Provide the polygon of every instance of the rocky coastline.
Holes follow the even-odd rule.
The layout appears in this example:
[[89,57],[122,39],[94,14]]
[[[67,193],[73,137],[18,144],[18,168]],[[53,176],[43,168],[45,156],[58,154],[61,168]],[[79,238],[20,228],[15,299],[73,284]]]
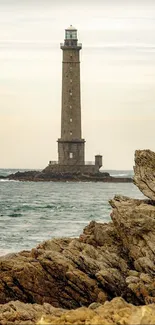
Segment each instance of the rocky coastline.
[[44,171],[38,172],[40,171],[29,171],[21,172],[19,171],[13,174],[11,174],[7,176],[0,176],[0,179],[16,180],[21,181],[27,181],[38,182],[47,181],[47,182],[51,181],[60,182],[58,181],[64,182],[68,181],[73,182],[114,182],[118,183],[127,182],[133,182],[133,179],[128,177],[114,177],[110,176],[110,174],[106,172],[101,172],[94,174],[82,174],[77,172],[75,173],[54,173],[43,170]]
[[124,196],[117,195],[109,201],[112,209],[111,216],[111,222],[102,224],[92,221],[85,228],[79,238],[64,238],[48,240],[29,251],[25,251],[0,257],[0,324],[4,325],[21,324],[27,325],[38,324],[59,324],[112,325],[117,324],[122,325],[155,324],[155,153],[149,150],[137,150],[135,154],[134,183],[146,197],[142,200],[129,198]]

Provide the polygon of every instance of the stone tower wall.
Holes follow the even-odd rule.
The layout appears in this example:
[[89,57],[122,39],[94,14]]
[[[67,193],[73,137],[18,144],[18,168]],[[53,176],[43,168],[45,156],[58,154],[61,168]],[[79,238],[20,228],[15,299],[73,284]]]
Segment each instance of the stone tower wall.
[[63,58],[62,81],[62,100],[61,123],[61,139],[65,140],[69,140],[69,141],[77,139],[81,139],[81,113],[80,90],[80,71],[79,52],[79,48],[73,49],[74,48],[68,49],[68,48],[63,50]]
[[48,166],[47,166],[45,170],[44,170],[45,172],[58,173],[77,173],[86,174],[91,175],[89,174],[94,174],[98,173],[99,170],[98,169],[95,165],[68,165],[52,164]]
[[82,141],[69,141],[65,142],[60,140],[58,142],[58,158],[59,164],[64,165],[84,165],[84,146],[85,142],[81,140]]
[[95,165],[99,167],[97,168],[101,168],[102,166],[102,155],[95,155]]
[[61,121],[61,137],[58,141],[58,163],[61,165],[66,165],[70,166],[79,165],[84,165],[84,159],[85,154],[84,151],[85,141],[81,137],[81,109],[80,86],[80,65],[79,54],[81,47],[76,41],[72,44],[66,44],[66,41],[60,46],[63,51],[62,74],[62,98]]

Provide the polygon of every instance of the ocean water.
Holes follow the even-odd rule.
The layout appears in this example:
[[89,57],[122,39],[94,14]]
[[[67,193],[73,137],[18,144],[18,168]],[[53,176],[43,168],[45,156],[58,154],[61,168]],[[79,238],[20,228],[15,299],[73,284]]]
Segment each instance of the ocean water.
[[[136,198],[142,198],[144,197],[134,184],[130,183],[99,183],[81,182],[77,183],[69,182],[22,182],[16,181],[0,180],[0,255],[17,251],[30,249],[34,247],[42,241],[56,237],[75,237],[80,235],[84,227],[92,220],[104,223],[110,221],[110,216],[111,208],[108,201],[113,198],[115,194],[120,194]],[[112,176],[132,176],[134,171],[109,171]],[[0,169],[0,175],[7,175],[17,170]]]

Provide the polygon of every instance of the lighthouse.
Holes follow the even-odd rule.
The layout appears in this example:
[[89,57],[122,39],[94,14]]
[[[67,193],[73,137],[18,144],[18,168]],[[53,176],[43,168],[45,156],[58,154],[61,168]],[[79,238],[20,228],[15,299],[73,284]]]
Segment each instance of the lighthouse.
[[58,163],[62,165],[84,165],[85,161],[84,154],[85,141],[82,137],[81,130],[81,105],[80,82],[80,51],[82,47],[82,44],[78,43],[77,34],[77,29],[71,26],[65,30],[65,37],[64,42],[60,46],[62,50],[62,91],[61,114],[61,137],[58,141]]
[[82,48],[82,44],[78,42],[77,29],[71,25],[65,30],[65,35],[64,42],[59,45],[62,51],[62,85],[61,108],[61,136],[58,140],[58,161],[49,161],[49,165],[45,169],[44,171],[58,174],[62,175],[62,173],[70,173],[72,174],[77,173],[93,175],[99,172],[99,170],[102,165],[102,155],[95,155],[95,163],[85,163],[85,141],[82,137],[81,118],[81,94],[80,87],[81,89],[80,80],[80,51]]

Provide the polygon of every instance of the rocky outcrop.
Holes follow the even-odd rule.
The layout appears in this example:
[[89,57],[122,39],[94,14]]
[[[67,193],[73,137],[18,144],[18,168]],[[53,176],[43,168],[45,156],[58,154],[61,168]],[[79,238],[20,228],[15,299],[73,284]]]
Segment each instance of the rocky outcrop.
[[19,300],[25,302],[42,304],[46,302],[58,307],[70,309],[88,305],[95,301],[100,303],[118,296],[122,296],[126,301],[131,302],[137,305],[154,302],[155,296],[154,278],[155,266],[154,262],[155,232],[155,207],[150,200],[135,200],[120,196],[117,196],[110,202],[113,208],[112,217],[113,222],[106,224],[99,224],[95,222],[91,222],[85,229],[79,239],[55,239],[44,242],[29,252],[23,252],[6,256],[0,258],[0,303],[5,303],[12,300]]
[[155,302],[155,284],[154,280],[155,272],[155,206],[152,201],[148,200],[138,200],[130,199],[126,197],[117,196],[110,202],[113,208],[113,211],[111,215],[114,225],[118,235],[121,239],[123,249],[126,255],[130,264],[130,269],[127,277],[125,281],[129,289],[139,298],[142,303]]
[[49,304],[45,303],[43,305],[33,304],[25,304],[19,301],[11,302],[0,306],[0,324],[3,325],[54,325],[73,325],[71,324],[78,325],[76,324],[83,325],[114,325],[119,324],[130,325],[155,324],[155,304],[151,304],[146,306],[135,306],[126,302],[125,300],[119,297],[120,298],[115,298],[109,302],[109,300],[103,304],[97,303],[93,303],[87,307],[81,307],[75,310],[68,310],[57,308],[55,308]]
[[143,325],[150,324],[155,325],[155,304],[145,306],[141,306],[137,307],[127,303],[121,298],[114,298],[111,302],[106,302],[102,305],[95,303],[91,304],[88,308],[84,307],[74,310],[70,311],[66,311],[60,315],[54,315],[49,316],[43,315],[36,325],[50,324],[65,325],[71,324],[69,325],[75,324],[84,325],[114,325],[118,324],[127,325]]
[[22,181],[24,180],[31,181],[36,178],[39,178],[40,172],[38,171],[33,170],[31,171],[27,171],[21,172],[19,171],[13,174],[11,174],[5,177],[6,179],[13,180],[17,180]]
[[[139,200],[117,195],[110,202],[112,209],[111,216],[112,222],[103,224],[92,221],[84,230],[79,238],[66,238],[49,240],[42,243],[30,251],[24,251],[17,254],[10,254],[0,258],[0,299],[2,314],[6,307],[5,316],[1,324],[13,324],[12,317],[16,319],[24,316],[28,324],[38,322],[38,324],[86,324],[155,324],[154,310],[155,304],[155,211],[154,188],[154,163],[155,157],[149,150],[144,151],[136,151],[135,160],[136,165],[134,182],[149,199]],[[30,303],[30,318],[25,311],[19,311],[19,306],[28,306],[15,301],[18,300],[25,303]],[[68,309],[77,309],[74,311],[68,311]],[[38,308],[36,303],[42,305]],[[14,311],[16,316],[12,316]],[[147,167],[145,172],[145,164]]]
[[39,324],[41,319],[43,319],[42,315],[44,315],[44,317],[48,319],[53,316],[56,318],[62,317],[60,316],[65,313],[65,309],[61,309],[55,308],[49,304],[45,303],[43,305],[35,304],[25,304],[19,301],[13,301],[6,304],[0,304],[0,324],[3,325],[33,325],[38,323]]
[[150,150],[137,150],[135,153],[135,158],[134,177],[134,181],[135,185],[137,185],[140,190],[144,195],[152,200],[155,200],[155,153]]
[[[95,301],[100,303],[118,296],[122,296],[127,302],[131,302],[138,305],[153,302],[155,298],[154,276],[155,270],[154,258],[155,246],[155,205],[153,200],[137,200],[131,199],[121,196],[116,196],[110,203],[113,209],[111,216],[113,222],[106,224],[99,224],[95,222],[91,222],[84,230],[80,238],[72,239],[55,239],[44,242],[29,252],[25,251],[20,253],[6,256],[0,258],[0,303],[6,303],[12,300],[19,300],[28,303],[49,303],[56,307],[68,308],[69,309],[88,305]],[[136,164],[138,157],[143,156],[139,150],[136,154]],[[32,172],[34,177],[36,172]]]
[[67,182],[65,181],[78,182],[114,182],[118,183],[127,182],[133,182],[132,178],[126,177],[113,177],[108,174],[110,173],[104,172],[95,173],[93,174],[89,173],[86,174],[78,172],[71,173],[67,172],[63,173],[57,172],[51,172],[45,169],[46,170],[40,171],[31,171],[19,172],[19,171],[14,174],[11,174],[7,176],[0,176],[0,179],[5,179],[23,181],[31,181],[35,182],[44,181],[60,181]]
[[107,300],[120,295],[126,292],[125,274],[127,277],[128,268],[127,261],[121,255],[119,244],[117,248],[111,245],[111,240],[110,238],[109,249],[107,243],[99,247],[95,247],[82,241],[82,239],[57,239],[44,242],[30,252],[23,252],[9,256],[1,257],[0,262],[0,303],[5,303],[12,300],[19,300],[25,302],[42,304],[46,302],[50,303],[55,307],[72,308],[76,308],[83,305],[87,306],[94,301],[102,303]]

